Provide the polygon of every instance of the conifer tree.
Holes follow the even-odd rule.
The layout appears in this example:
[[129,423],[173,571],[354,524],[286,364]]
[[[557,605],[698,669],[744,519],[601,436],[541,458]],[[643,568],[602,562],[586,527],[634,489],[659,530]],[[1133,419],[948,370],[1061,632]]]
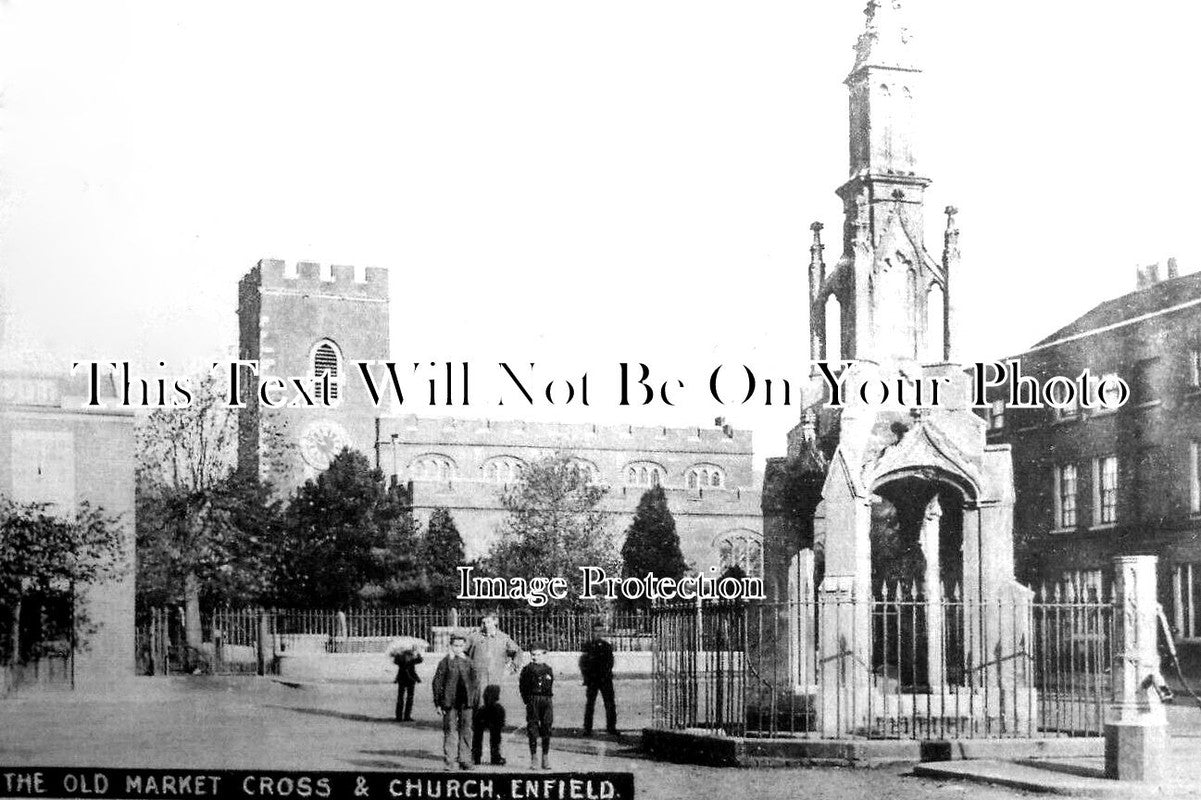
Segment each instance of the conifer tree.
[[458,579],[458,567],[464,564],[464,542],[452,516],[446,507],[437,507],[431,514],[427,528],[421,544],[421,559],[425,586],[429,601],[439,605],[451,604],[457,595]]
[[682,578],[688,566],[682,554],[674,519],[668,507],[665,492],[661,486],[655,486],[642,495],[622,548],[623,577],[640,577],[652,571],[657,577]]

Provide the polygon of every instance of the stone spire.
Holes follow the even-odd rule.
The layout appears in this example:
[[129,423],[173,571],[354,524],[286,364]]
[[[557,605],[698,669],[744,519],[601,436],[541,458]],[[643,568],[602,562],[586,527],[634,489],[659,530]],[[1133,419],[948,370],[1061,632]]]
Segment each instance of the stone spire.
[[[855,63],[845,82],[849,93],[849,177],[837,191],[844,204],[843,255],[810,292],[811,352],[828,359],[836,352],[843,359],[942,362],[946,351],[948,315],[942,312],[947,298],[945,266],[933,258],[925,246],[924,193],[930,181],[923,175],[918,162],[918,118],[923,76],[913,55],[903,0],[867,0],[865,27],[855,46]],[[811,282],[816,275],[811,261]]]

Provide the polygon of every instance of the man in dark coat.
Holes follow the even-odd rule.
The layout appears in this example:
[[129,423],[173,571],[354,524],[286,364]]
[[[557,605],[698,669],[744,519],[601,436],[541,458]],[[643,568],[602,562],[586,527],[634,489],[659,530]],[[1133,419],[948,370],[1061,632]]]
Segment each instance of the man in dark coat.
[[613,680],[614,655],[612,645],[603,638],[604,626],[601,622],[593,625],[593,638],[583,645],[579,663],[580,671],[586,691],[585,713],[583,726],[585,735],[590,735],[592,731],[597,693],[602,696],[606,713],[606,727],[609,734],[617,734],[617,718]]
[[416,671],[416,665],[424,660],[422,655],[414,648],[399,652],[392,658],[398,669],[395,681],[398,687],[395,716],[397,721],[412,721],[412,710],[415,686],[421,680]]
[[453,768],[457,762],[460,769],[472,770],[471,756],[472,710],[480,701],[480,689],[473,662],[465,655],[466,639],[461,635],[455,634],[450,637],[450,653],[439,663],[431,685],[434,703],[443,718],[443,751],[446,768]]

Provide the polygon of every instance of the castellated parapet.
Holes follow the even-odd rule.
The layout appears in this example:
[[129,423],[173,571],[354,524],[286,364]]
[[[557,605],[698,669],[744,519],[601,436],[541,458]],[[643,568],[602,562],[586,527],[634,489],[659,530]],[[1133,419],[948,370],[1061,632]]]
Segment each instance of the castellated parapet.
[[753,451],[752,432],[736,430],[729,426],[672,428],[659,426],[608,425],[475,419],[420,417],[415,414],[381,418],[381,442],[386,443],[391,433],[397,433],[404,441],[469,445],[473,444],[547,447],[558,447],[565,450],[587,449],[653,452],[679,452],[750,455]]
[[[239,282],[239,358],[258,361],[261,373],[285,377],[314,375],[314,359],[318,346],[333,354],[342,377],[354,361],[387,359],[389,335],[388,270],[379,268],[358,269],[345,265],[321,265],[307,260],[291,264],[277,259],[262,259]],[[366,394],[348,392],[337,409],[288,409],[285,413],[259,407],[258,394],[250,387],[243,398],[247,406],[240,411],[239,461],[242,468],[271,480],[285,490],[312,476],[313,467],[302,460],[299,446],[312,426],[318,423],[336,423],[342,443],[370,454],[375,440],[375,409]],[[286,454],[268,461],[281,463],[272,470],[265,469],[264,425],[272,427],[277,448]]]
[[243,280],[251,279],[257,271],[259,277],[254,282],[265,290],[278,290],[308,294],[332,295],[349,298],[388,301],[388,270],[384,268],[370,267],[359,269],[353,266],[336,264],[326,265],[308,261],[298,261],[293,264],[277,259],[262,259]]

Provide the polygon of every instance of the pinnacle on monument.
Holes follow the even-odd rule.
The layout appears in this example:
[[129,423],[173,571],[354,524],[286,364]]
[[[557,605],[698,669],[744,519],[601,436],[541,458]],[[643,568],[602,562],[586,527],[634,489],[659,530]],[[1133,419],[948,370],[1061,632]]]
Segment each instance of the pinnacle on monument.
[[855,46],[856,60],[852,73],[868,66],[916,70],[911,45],[911,33],[904,10],[904,0],[869,0],[865,9],[866,25]]

